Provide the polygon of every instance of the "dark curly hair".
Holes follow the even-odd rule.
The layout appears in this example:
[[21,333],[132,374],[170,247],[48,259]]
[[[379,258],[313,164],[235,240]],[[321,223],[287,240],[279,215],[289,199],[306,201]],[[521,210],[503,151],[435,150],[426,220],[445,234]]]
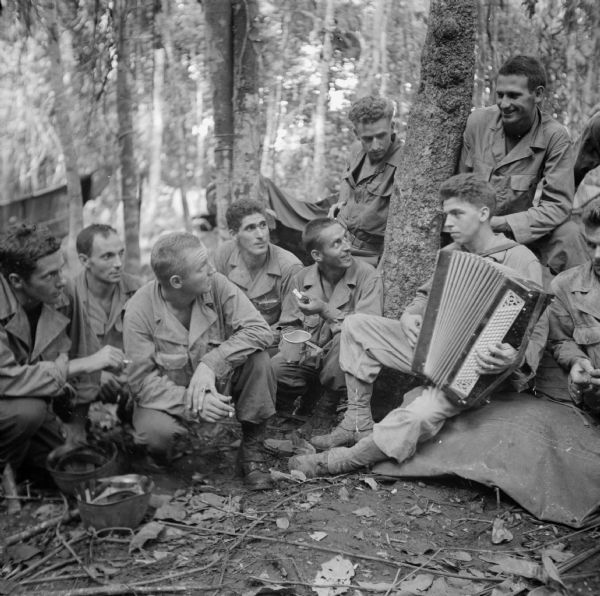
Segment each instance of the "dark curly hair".
[[522,55],[515,55],[503,63],[498,72],[498,75],[508,76],[513,75],[525,76],[527,79],[528,91],[534,91],[538,86],[547,87],[547,79],[546,72],[540,60],[532,56]]
[[17,274],[27,281],[36,268],[38,259],[57,252],[60,248],[60,242],[45,226],[25,223],[15,225],[0,236],[0,272],[6,277],[12,273]]
[[255,200],[243,198],[235,201],[229,206],[225,214],[227,226],[230,231],[237,233],[245,217],[258,213],[262,215],[266,218],[266,214],[265,207],[259,202]]
[[361,123],[369,124],[377,121],[383,118],[392,119],[395,111],[395,107],[392,101],[386,98],[378,96],[366,96],[353,103],[347,116],[354,126]]

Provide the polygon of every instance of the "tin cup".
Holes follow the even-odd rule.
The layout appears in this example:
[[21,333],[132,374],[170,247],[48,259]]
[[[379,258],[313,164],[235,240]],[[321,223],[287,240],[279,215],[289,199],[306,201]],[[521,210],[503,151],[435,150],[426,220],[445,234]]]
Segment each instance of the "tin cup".
[[309,341],[311,334],[303,330],[294,330],[282,334],[282,337],[279,346],[280,352],[285,362],[290,363],[299,363],[303,357],[307,355],[307,350],[310,349],[309,355],[317,355],[323,350],[315,344]]

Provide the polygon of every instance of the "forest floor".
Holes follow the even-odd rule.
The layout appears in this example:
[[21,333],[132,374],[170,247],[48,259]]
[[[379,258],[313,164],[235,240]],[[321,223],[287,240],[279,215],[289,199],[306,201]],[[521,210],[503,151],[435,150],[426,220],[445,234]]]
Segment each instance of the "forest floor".
[[[364,472],[310,481],[287,473],[287,460],[270,457],[269,464],[277,481],[274,491],[249,492],[234,472],[240,429],[233,423],[201,426],[185,452],[167,472],[152,474],[155,486],[149,510],[137,530],[86,531],[79,518],[57,523],[67,506],[76,507],[76,501],[67,502],[57,491],[31,492],[19,515],[6,516],[7,501],[0,500],[0,544],[48,519],[50,528],[2,549],[0,594],[84,595],[181,593],[185,594],[234,595],[277,594],[443,596],[530,594],[537,596],[559,594],[600,595],[600,518],[583,530],[538,521],[504,495],[480,485],[456,479],[417,481],[387,479]],[[123,471],[140,472],[138,457],[124,457]],[[278,429],[271,428],[272,436],[282,435]]]

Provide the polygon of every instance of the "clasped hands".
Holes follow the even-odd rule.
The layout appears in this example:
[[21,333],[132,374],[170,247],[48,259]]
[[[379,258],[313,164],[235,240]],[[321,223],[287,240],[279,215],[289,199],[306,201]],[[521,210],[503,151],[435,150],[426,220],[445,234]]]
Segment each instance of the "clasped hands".
[[231,396],[226,396],[221,394],[217,391],[215,383],[216,381],[214,371],[205,364],[201,362],[196,369],[185,393],[185,408],[194,416],[208,422],[216,422],[224,418],[233,417],[235,410],[231,403]]

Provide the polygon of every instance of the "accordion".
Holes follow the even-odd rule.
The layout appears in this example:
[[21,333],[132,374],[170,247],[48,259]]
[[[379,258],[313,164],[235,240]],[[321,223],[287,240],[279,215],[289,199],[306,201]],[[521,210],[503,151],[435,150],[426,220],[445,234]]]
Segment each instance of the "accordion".
[[478,375],[475,355],[478,350],[485,352],[490,344],[500,341],[511,345],[520,352],[516,362],[521,362],[530,335],[536,323],[549,301],[549,296],[536,284],[520,277],[512,270],[479,256],[467,252],[443,250],[439,252],[431,290],[413,358],[412,371],[442,389],[451,401],[461,407],[469,407],[486,398],[514,371],[517,365],[496,375]]

